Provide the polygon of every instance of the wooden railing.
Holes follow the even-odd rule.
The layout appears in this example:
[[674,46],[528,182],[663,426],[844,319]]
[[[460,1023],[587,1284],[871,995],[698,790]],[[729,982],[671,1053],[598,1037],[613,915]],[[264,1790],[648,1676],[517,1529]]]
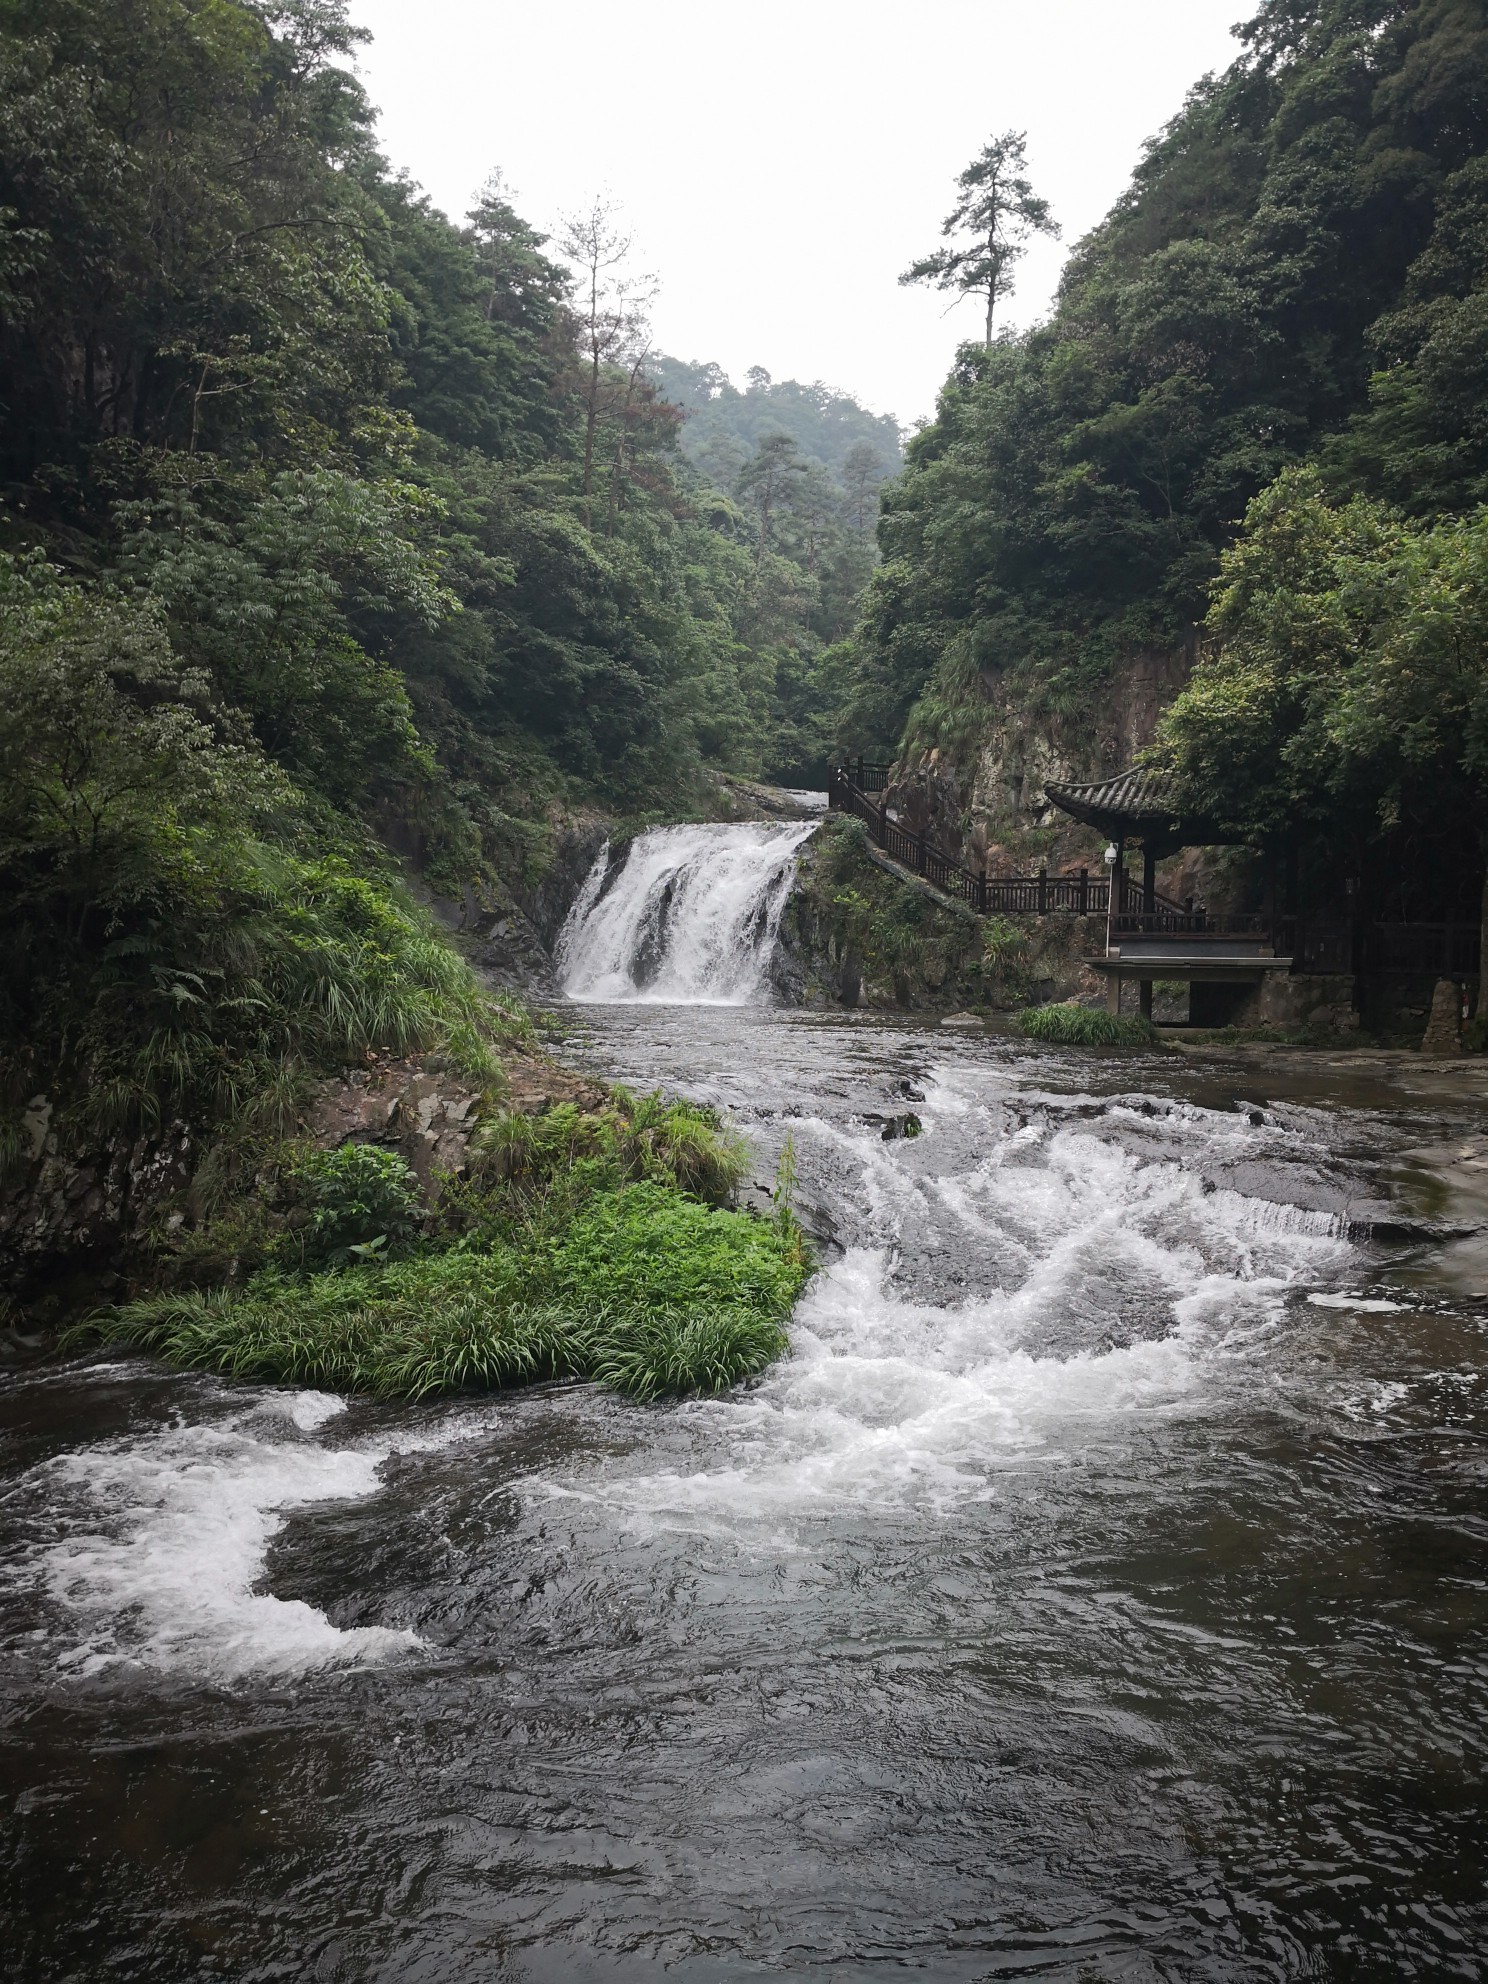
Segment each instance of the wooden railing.
[[[1277,954],[1291,957],[1294,972],[1476,979],[1480,972],[1480,929],[1476,923],[1432,923],[1366,924],[1287,917],[1276,923],[1265,913],[1215,914],[1154,892],[1149,910],[1142,887],[1123,875],[1120,902],[1109,927],[1112,941],[1150,937],[1202,943],[1229,940],[1269,945],[1275,932]],[[890,816],[886,804],[869,796],[886,790],[892,763],[859,758],[829,771],[828,805],[861,819],[873,841],[889,856],[980,914],[1047,914],[1108,915],[1111,883],[1082,869],[1074,876],[990,877],[966,869],[942,853],[923,832],[911,830]]]
[[[979,914],[1050,914],[1105,915],[1109,906],[1110,882],[1081,870],[1074,876],[1050,876],[1045,870],[1032,877],[990,877],[964,868],[941,852],[922,831],[913,831],[891,817],[883,802],[876,803],[858,780],[859,771],[880,781],[871,789],[882,793],[889,767],[856,762],[831,769],[828,785],[829,806],[861,819],[877,847],[948,895],[965,902]],[[1127,886],[1126,899],[1140,908],[1142,893]]]
[[844,765],[832,768],[829,779],[843,774],[862,793],[882,792],[887,784],[893,768],[893,760],[870,760],[861,755]]
[[1142,891],[1127,884],[1124,907],[1111,921],[1113,939],[1151,937],[1192,939],[1197,942],[1245,939],[1269,945],[1272,932],[1272,919],[1263,913],[1212,913],[1201,909],[1179,910],[1164,906],[1151,913],[1131,904],[1141,904]]

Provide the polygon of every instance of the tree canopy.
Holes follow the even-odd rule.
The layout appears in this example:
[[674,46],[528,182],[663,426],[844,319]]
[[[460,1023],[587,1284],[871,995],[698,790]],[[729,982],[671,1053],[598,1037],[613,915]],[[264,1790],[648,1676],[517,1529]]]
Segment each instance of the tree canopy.
[[900,278],[901,284],[926,283],[957,297],[977,296],[985,299],[985,343],[992,344],[996,303],[1013,291],[1013,267],[1026,253],[1027,237],[1035,233],[1057,236],[1060,231],[1047,202],[1035,193],[1026,171],[1026,134],[1010,130],[991,140],[957,178],[958,200],[941,226],[947,245],[917,260]]
[[[877,466],[857,461],[850,489],[832,468],[874,434],[890,469],[898,431],[825,394],[814,416],[843,446],[824,463],[808,454],[762,508],[743,458],[712,479],[677,449],[685,417],[647,370],[646,285],[628,262],[622,224],[600,202],[551,243],[521,217],[497,173],[453,222],[378,154],[371,110],[349,65],[358,38],[342,0],[0,0],[0,728],[8,773],[0,846],[8,941],[0,969],[1,1103],[13,1117],[42,1066],[72,1061],[99,1095],[211,1098],[267,1081],[276,1054],[296,1059],[292,957],[321,955],[339,1000],[352,954],[405,958],[406,1039],[428,1034],[427,959],[396,906],[389,845],[447,891],[493,891],[536,874],[554,801],[583,799],[629,815],[705,802],[707,768],[786,772],[820,762],[830,733],[821,659],[848,625],[870,563]],[[340,1051],[329,1020],[314,1051]]]
[[843,736],[849,743],[968,744],[994,705],[1012,700],[1043,722],[1087,734],[1115,666],[1142,650],[1173,650],[1203,625],[1222,558],[1252,502],[1291,464],[1315,462],[1323,495],[1344,506],[1358,494],[1420,520],[1469,516],[1488,494],[1484,312],[1488,305],[1488,10],[1477,0],[1267,0],[1241,32],[1243,54],[1226,72],[1201,80],[1174,121],[1149,144],[1125,195],[1070,256],[1051,319],[1029,331],[963,347],[930,426],[909,443],[907,471],[885,496],[880,565],[851,645]]

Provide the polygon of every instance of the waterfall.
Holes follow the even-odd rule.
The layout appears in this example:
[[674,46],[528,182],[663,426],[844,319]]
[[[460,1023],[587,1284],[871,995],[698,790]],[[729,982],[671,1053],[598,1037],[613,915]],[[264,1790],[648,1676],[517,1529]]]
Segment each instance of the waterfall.
[[814,830],[815,822],[783,824],[699,825],[653,829],[637,837],[619,867],[611,868],[608,846],[602,849],[564,925],[557,948],[558,971],[567,996],[574,1000],[743,1005],[759,997],[793,879],[796,851]]

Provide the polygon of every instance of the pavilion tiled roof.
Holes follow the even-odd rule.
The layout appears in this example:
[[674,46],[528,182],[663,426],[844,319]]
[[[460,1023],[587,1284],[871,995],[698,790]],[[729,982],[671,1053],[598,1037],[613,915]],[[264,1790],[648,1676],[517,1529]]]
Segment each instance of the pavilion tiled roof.
[[1088,783],[1047,783],[1047,799],[1076,818],[1102,828],[1116,821],[1128,822],[1133,829],[1142,824],[1174,823],[1178,814],[1175,783],[1168,774],[1143,767],[1131,767],[1104,780]]

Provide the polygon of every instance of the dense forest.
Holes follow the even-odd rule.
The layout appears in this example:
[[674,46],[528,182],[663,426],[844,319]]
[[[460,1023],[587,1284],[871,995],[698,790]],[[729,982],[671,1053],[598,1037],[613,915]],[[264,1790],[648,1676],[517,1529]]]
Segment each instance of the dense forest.
[[751,367],[742,393],[715,363],[690,363],[648,352],[643,370],[662,400],[685,415],[677,439],[684,482],[715,493],[702,499],[722,527],[716,493],[728,492],[738,514],[727,521],[736,532],[741,521],[756,551],[755,588],[740,630],[764,663],[774,685],[761,761],[772,776],[819,783],[835,741],[845,652],[837,647],[851,631],[876,560],[875,532],[882,488],[902,465],[902,432],[892,416],[873,416],[854,399],[819,382],[774,381],[763,367]]
[[650,329],[613,257],[602,203],[554,244],[515,212],[497,175],[456,225],[378,155],[370,108],[349,67],[357,37],[340,0],[2,0],[0,30],[0,869],[8,911],[0,1000],[8,1119],[61,1066],[99,1120],[120,1125],[237,1107],[374,1038],[396,1045],[442,1033],[476,1055],[464,983],[400,905],[385,848],[398,848],[436,888],[481,891],[540,868],[553,807],[589,802],[620,818],[709,806],[708,768],[804,778],[830,745],[831,645],[849,628],[872,557],[878,481],[891,465],[898,432],[822,389],[779,386],[712,473],[677,446],[688,412],[661,393],[689,369],[648,364]]
[[[617,819],[707,811],[712,771],[814,778],[834,745],[940,747],[965,769],[998,706],[1084,739],[1127,658],[1205,638],[1157,746],[1198,810],[1243,834],[1312,828],[1353,849],[1402,831],[1454,875],[1488,815],[1484,589],[1488,559],[1488,31],[1484,0],[1266,0],[1229,71],[1200,83],[1105,221],[1074,250],[1049,321],[963,348],[932,423],[900,453],[898,428],[839,392],[659,356],[603,202],[549,241],[516,212],[498,177],[452,222],[379,155],[343,0],[0,0],[0,864],[11,936],[0,970],[5,1109],[13,1128],[42,1068],[66,1067],[100,1122],[239,1108],[369,1038],[473,1042],[467,987],[399,901],[389,848],[451,894],[529,880],[541,869],[555,809],[593,803]],[[1055,224],[1021,178],[1027,224]]]
[[1086,739],[1126,661],[1203,635],[1199,668],[1165,721],[1158,755],[1182,775],[1192,811],[1258,836],[1303,823],[1356,863],[1362,846],[1402,831],[1476,875],[1488,786],[1488,86],[1488,11],[1480,0],[1268,0],[1240,32],[1244,52],[1227,72],[1200,82],[1173,123],[1150,144],[1124,197],[1072,254],[1048,322],[963,348],[931,425],[909,443],[907,471],[886,496],[881,562],[851,654],[846,740],[859,747],[902,741],[911,754],[939,745],[968,777],[994,711],[1012,706],[1056,735]]

